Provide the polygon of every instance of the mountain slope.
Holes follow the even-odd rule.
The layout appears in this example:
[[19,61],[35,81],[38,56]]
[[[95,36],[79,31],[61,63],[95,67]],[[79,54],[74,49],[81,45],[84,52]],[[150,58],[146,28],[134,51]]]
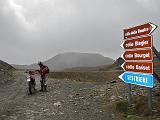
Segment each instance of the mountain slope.
[[4,83],[8,82],[6,81],[11,81],[12,79],[12,70],[14,70],[14,68],[10,65],[7,63],[0,60],[0,86]]
[[[20,65],[12,64],[13,67],[19,70],[20,68],[20,70],[23,69],[28,69],[30,67],[27,65]],[[37,67],[38,67],[38,66],[37,65]]]
[[48,66],[50,66],[51,69],[60,70],[64,70],[66,68],[83,67],[93,67],[102,65],[106,65],[111,64],[115,61],[111,60],[113,59],[107,58],[99,54],[95,54],[83,53],[63,53],[65,54],[60,54],[56,56],[45,62]]
[[72,72],[75,71],[73,72],[78,71],[76,72],[89,71],[87,72],[92,71],[109,71],[118,70],[122,70],[122,68],[120,66],[123,64],[124,60],[120,57],[113,63],[108,65],[104,65],[93,67],[78,67],[66,69],[64,71],[68,72]]
[[5,71],[9,70],[13,70],[15,68],[13,67],[7,63],[1,60],[0,61],[0,71],[4,71],[5,69]]
[[[106,57],[103,56],[99,54],[83,53],[61,53],[63,54],[59,54],[50,59],[46,61],[44,61],[44,64],[48,66],[51,70],[60,71],[68,68],[83,67],[92,67],[104,65],[108,65],[114,63],[114,60],[110,58]],[[38,69],[38,65],[34,64],[28,66],[27,67],[25,66],[19,66],[19,68],[22,67],[25,69],[27,68],[28,69]],[[14,66],[16,67],[15,64]]]

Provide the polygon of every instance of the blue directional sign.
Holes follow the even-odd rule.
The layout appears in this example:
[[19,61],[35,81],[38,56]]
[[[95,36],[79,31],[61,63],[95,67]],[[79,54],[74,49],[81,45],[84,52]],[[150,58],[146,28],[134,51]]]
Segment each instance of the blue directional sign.
[[152,88],[153,88],[153,75],[149,74],[141,74],[130,72],[125,72],[118,77],[123,80],[125,83],[129,83],[138,85],[147,87]]

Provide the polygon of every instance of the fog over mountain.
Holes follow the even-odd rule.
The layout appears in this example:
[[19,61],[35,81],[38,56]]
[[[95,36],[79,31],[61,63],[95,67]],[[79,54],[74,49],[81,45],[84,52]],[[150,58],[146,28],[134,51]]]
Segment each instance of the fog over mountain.
[[[57,70],[55,71],[63,70],[68,68],[81,67],[91,67],[103,65],[108,65],[113,63],[114,61],[113,59],[106,57],[103,56],[99,54],[81,53],[61,53],[63,54],[59,54],[46,61],[44,61],[44,64],[48,66],[52,70]],[[14,67],[18,69],[18,68],[21,69],[38,69],[38,65],[34,64],[28,66],[26,65],[20,65],[22,66],[13,65]]]

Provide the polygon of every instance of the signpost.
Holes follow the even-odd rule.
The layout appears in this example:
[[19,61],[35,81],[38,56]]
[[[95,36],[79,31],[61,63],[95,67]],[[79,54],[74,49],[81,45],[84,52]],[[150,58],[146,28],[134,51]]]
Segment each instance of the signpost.
[[146,50],[142,49],[144,50],[129,50],[124,52],[121,56],[124,60],[133,60],[131,61],[136,60],[142,60],[140,61],[144,60],[148,61],[152,61],[153,57],[152,56],[152,50],[150,49],[144,49]]
[[152,23],[147,23],[142,25],[141,25],[126,29],[124,29],[124,39],[135,37],[145,35],[149,35],[158,27]]
[[152,37],[150,34],[158,27],[152,23],[148,22],[150,23],[148,23],[125,29],[124,30],[124,41],[121,45],[121,47],[125,49],[125,51],[121,56],[125,61],[121,66],[125,72],[118,77],[124,81],[124,82],[128,84],[129,94],[128,93],[128,98],[129,106],[131,103],[131,84],[133,84],[147,87],[148,89],[148,107],[150,112],[152,112],[152,101],[151,88],[153,88],[153,62],[152,64],[153,58],[152,52],[153,42]]
[[125,40],[121,45],[122,48],[127,49],[142,48],[151,48],[152,46],[152,42],[153,44],[152,40],[152,36],[148,35],[150,36],[147,36],[139,38],[135,38],[131,40]]
[[151,62],[125,62],[120,66],[122,67],[124,71],[139,72],[141,72],[138,74],[142,73],[146,73],[153,74],[153,63]]
[[123,80],[125,83],[129,83],[133,84],[147,87],[152,88],[153,88],[153,75],[147,74],[139,74],[132,72],[125,72],[118,77]]

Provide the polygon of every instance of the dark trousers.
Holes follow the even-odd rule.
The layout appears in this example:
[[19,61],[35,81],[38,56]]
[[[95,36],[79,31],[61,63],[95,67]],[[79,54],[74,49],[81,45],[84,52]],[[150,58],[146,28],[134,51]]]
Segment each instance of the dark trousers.
[[48,91],[47,90],[46,77],[47,76],[41,76],[41,81],[40,79],[41,86],[41,90],[43,90],[43,83],[44,85],[44,91]]

